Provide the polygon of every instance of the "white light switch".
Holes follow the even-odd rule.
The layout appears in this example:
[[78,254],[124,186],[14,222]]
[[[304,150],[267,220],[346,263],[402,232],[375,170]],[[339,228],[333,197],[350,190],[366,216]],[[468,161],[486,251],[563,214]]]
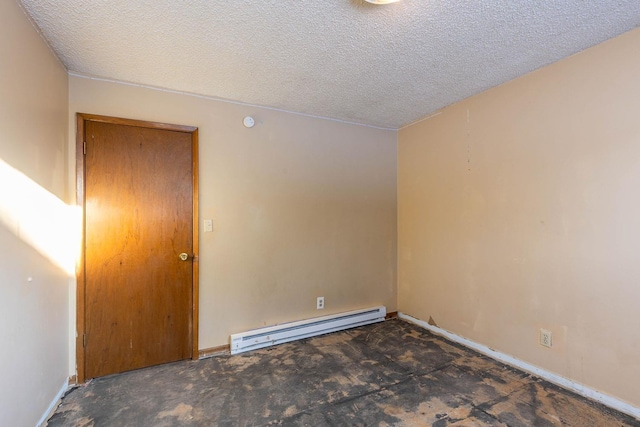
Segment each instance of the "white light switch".
[[213,230],[213,221],[210,219],[206,219],[208,220],[204,220],[204,232],[212,232]]

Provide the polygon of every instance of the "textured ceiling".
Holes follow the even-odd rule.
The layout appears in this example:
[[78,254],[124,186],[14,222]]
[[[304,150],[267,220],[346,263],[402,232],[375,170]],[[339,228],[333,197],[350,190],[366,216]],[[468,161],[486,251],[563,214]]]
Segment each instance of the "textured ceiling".
[[599,43],[640,25],[640,0],[406,0],[387,5],[372,5],[360,0],[223,0],[20,0],[70,72],[208,96],[381,127],[398,128],[457,101]]

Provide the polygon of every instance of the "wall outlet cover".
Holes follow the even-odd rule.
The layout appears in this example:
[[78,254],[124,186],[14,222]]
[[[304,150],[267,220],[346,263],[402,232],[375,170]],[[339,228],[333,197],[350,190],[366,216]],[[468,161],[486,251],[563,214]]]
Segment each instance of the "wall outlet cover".
[[552,332],[544,329],[540,329],[540,344],[543,346],[550,348],[552,347]]

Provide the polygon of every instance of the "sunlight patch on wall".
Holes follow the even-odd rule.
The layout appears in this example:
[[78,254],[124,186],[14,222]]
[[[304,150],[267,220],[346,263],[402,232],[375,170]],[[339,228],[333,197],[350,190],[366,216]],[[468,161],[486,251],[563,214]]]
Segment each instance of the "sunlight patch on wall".
[[18,237],[63,270],[69,275],[74,275],[80,252],[82,215],[80,207],[68,205],[25,175],[0,159],[0,211],[0,222]]

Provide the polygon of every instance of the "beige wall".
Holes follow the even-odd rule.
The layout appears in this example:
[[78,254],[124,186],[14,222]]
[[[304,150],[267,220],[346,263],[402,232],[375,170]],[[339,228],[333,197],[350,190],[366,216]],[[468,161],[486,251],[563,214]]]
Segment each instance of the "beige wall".
[[[426,321],[431,317],[438,326],[631,403],[640,405],[640,32],[636,30],[601,45],[444,109],[440,114],[399,131],[399,310]],[[553,331],[553,349],[538,345],[540,327]]]
[[15,1],[2,1],[0,5],[0,323],[0,426],[25,426],[37,423],[68,378],[68,300],[69,276],[54,262],[59,246],[51,231],[61,229],[56,222],[65,205],[68,99],[67,73],[50,52]]
[[[122,84],[70,76],[70,127],[74,126],[76,112],[80,112],[197,126],[200,140],[200,218],[214,220],[214,233],[204,233],[200,223],[200,349],[229,344],[229,334],[258,327],[377,305],[385,305],[390,310],[396,310],[396,132],[355,125]],[[247,130],[241,121],[247,114],[257,119],[255,127]],[[318,311],[315,307],[317,295],[326,297],[326,310]]]

